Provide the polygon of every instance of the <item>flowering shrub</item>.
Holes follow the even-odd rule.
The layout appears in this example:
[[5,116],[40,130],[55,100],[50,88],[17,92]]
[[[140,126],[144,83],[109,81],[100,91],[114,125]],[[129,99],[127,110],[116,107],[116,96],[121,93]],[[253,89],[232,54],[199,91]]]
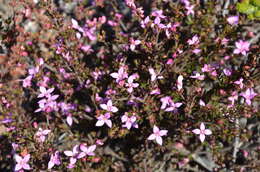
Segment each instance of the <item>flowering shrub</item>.
[[156,1],[138,0],[112,1],[98,0],[60,0],[54,1],[44,0],[1,1],[0,38],[0,67],[1,72],[0,95],[0,136],[0,167],[1,171],[163,171],[259,171],[260,146],[259,135],[260,99],[260,70],[259,23],[252,23],[242,14],[238,15],[235,2],[227,1],[164,0]]

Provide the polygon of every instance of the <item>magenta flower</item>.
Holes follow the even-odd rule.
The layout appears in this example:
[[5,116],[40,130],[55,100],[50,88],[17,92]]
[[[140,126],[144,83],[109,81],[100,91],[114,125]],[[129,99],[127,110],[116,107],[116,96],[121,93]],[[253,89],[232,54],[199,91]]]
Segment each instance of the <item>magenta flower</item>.
[[54,167],[54,165],[60,165],[61,163],[59,153],[57,150],[55,153],[51,155],[50,161],[48,163],[48,169],[50,169]]
[[166,136],[168,131],[166,130],[161,130],[156,126],[154,124],[153,130],[153,134],[151,134],[148,138],[148,140],[156,140],[156,141],[159,145],[163,145],[161,144],[163,143],[162,136]]
[[246,91],[241,93],[240,95],[244,97],[246,99],[246,103],[249,105],[251,105],[251,100],[257,95],[252,88],[248,88]]
[[200,128],[201,129],[196,129],[192,130],[192,132],[198,135],[199,135],[200,141],[203,142],[204,142],[206,134],[207,135],[211,135],[212,133],[212,131],[208,129],[205,129],[205,127],[204,123],[201,123]]
[[15,156],[14,154],[14,157],[17,163],[15,166],[15,171],[18,171],[23,169],[25,170],[29,170],[31,169],[29,164],[28,163],[30,158],[30,154],[28,154],[23,158],[20,156],[16,154]]
[[123,127],[125,127],[129,130],[132,128],[130,127],[138,128],[138,124],[136,122],[136,116],[132,115],[134,116],[129,117],[126,112],[125,115],[122,116],[121,119],[122,122],[126,124],[123,125]]
[[101,104],[100,107],[104,110],[105,110],[109,112],[114,112],[114,113],[118,111],[118,108],[114,106],[113,107],[112,100],[108,100],[107,104]]
[[236,48],[233,53],[236,54],[240,54],[241,52],[242,55],[246,55],[249,50],[250,45],[251,44],[247,41],[240,40],[235,43],[236,47]]
[[189,45],[195,45],[199,44],[199,37],[196,35],[194,35],[191,40],[190,38],[187,42]]
[[227,18],[227,22],[231,25],[237,25],[239,21],[239,16],[231,16]]
[[96,145],[93,145],[88,147],[84,144],[81,144],[80,147],[81,152],[82,151],[79,156],[81,157],[85,157],[86,155],[90,156],[94,156],[96,154],[94,152],[96,148]]
[[36,133],[37,140],[40,142],[44,142],[46,138],[46,136],[52,131],[50,130],[42,130],[42,128],[39,128],[39,129]]
[[141,21],[141,27],[144,28],[147,26],[150,21],[150,19],[148,15],[144,20]]
[[103,115],[102,113],[100,116],[99,115],[97,119],[99,120],[96,122],[96,126],[103,126],[105,124],[109,127],[111,128],[112,126],[112,121],[110,119],[111,116],[110,113],[106,113]]

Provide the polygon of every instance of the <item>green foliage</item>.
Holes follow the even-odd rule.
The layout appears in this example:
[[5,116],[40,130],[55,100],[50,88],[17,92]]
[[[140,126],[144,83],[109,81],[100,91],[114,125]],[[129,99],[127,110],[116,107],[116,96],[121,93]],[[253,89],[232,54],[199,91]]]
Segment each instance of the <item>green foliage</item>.
[[251,19],[260,19],[260,0],[247,0],[240,3],[237,3],[237,7],[236,5],[238,11],[242,13],[247,14],[247,16]]

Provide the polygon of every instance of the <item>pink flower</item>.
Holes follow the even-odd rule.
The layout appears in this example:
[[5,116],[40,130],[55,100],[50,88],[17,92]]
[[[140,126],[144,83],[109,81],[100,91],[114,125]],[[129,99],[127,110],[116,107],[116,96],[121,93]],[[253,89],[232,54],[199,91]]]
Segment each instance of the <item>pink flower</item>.
[[242,89],[244,85],[243,82],[243,78],[240,78],[240,79],[234,82],[234,84],[235,84],[239,85],[240,89]]
[[186,10],[186,15],[191,15],[189,14],[194,15],[194,9],[193,11],[194,5],[189,5],[191,6],[185,6],[185,7],[187,11]]
[[164,77],[155,72],[156,71],[152,68],[150,68],[148,69],[151,76],[151,81],[154,81],[158,79],[162,79]]
[[249,105],[251,105],[251,99],[252,99],[257,95],[252,88],[248,88],[246,91],[241,93],[240,95],[244,97],[246,99],[246,103]]
[[133,52],[134,51],[136,46],[142,43],[141,42],[140,40],[135,40],[132,38],[130,38],[130,48]]
[[121,119],[122,122],[126,124],[123,125],[123,127],[125,127],[129,130],[132,128],[130,127],[138,128],[138,124],[136,122],[136,116],[134,115],[130,117],[127,115],[127,113],[125,113],[125,115],[122,116]]
[[108,100],[107,104],[101,104],[100,107],[105,110],[109,112],[114,112],[114,113],[118,111],[118,108],[114,106],[113,107],[112,100]]
[[14,157],[17,163],[15,166],[15,171],[18,171],[22,169],[26,170],[30,170],[31,169],[28,163],[30,158],[30,154],[28,154],[23,158],[20,156],[16,154],[15,156],[14,154]]
[[168,131],[166,130],[161,130],[156,126],[154,124],[153,130],[153,134],[151,134],[148,138],[148,140],[156,140],[156,141],[159,145],[163,145],[161,144],[163,143],[162,136],[166,136]]
[[51,131],[52,130],[42,130],[42,128],[38,128],[40,129],[36,132],[36,136],[38,141],[43,142],[45,141],[46,137]]
[[177,88],[179,92],[183,87],[183,76],[181,75],[179,75],[177,79]]
[[30,75],[28,76],[24,79],[22,80],[23,82],[23,86],[24,88],[31,87],[31,81],[33,77]]
[[236,47],[236,48],[233,53],[236,54],[240,54],[241,52],[242,55],[246,55],[249,50],[250,45],[251,44],[247,41],[240,40],[235,43]]
[[135,79],[139,76],[135,74],[134,74],[130,76],[127,81],[129,83],[126,83],[126,87],[128,87],[127,90],[130,94],[131,93],[133,92],[133,88],[137,88],[139,85],[138,83],[134,83],[134,79]]
[[77,162],[77,159],[80,159],[79,152],[80,154],[79,149],[79,145],[76,145],[74,146],[72,151],[64,151],[64,154],[69,157],[70,157],[70,163],[68,167],[69,168],[73,168],[75,163]]
[[239,16],[231,16],[227,18],[227,22],[231,25],[237,25],[239,21]]
[[60,165],[61,164],[60,159],[59,153],[57,150],[55,153],[51,155],[50,161],[48,163],[48,169],[50,169],[54,167],[54,165]]
[[41,94],[38,95],[38,99],[39,98],[45,97],[48,98],[52,95],[51,94],[54,90],[54,88],[51,88],[47,90],[45,87],[40,86],[40,90]]
[[190,39],[186,42],[190,45],[195,45],[199,44],[199,37],[196,35],[191,38],[193,39]]
[[206,106],[205,102],[204,101],[200,99],[199,101],[199,105],[202,106]]
[[205,129],[205,127],[204,123],[201,123],[200,128],[201,129],[196,129],[192,130],[192,132],[198,135],[199,135],[200,141],[203,142],[204,142],[206,134],[207,135],[211,135],[212,133],[212,131],[208,129]]
[[81,152],[82,151],[79,156],[81,157],[85,157],[86,155],[90,156],[94,156],[96,154],[94,152],[96,148],[96,145],[93,145],[88,147],[84,144],[81,144],[80,147]]
[[102,113],[97,119],[99,120],[96,122],[96,126],[103,126],[105,124],[109,127],[111,128],[112,126],[112,121],[110,119],[111,116],[110,113],[106,113],[103,115]]
[[173,102],[171,98],[168,96],[164,97],[163,97],[159,100],[162,102],[161,109],[165,109],[166,107],[167,106],[168,106]]
[[150,21],[150,19],[148,15],[144,20],[141,21],[141,27],[144,28],[147,26]]
[[177,103],[171,102],[170,101],[170,106],[165,109],[166,112],[171,112],[172,111],[176,112],[177,111],[177,107],[178,108],[183,104],[178,102]]
[[228,97],[228,100],[232,102],[231,103],[228,107],[233,107],[236,100],[238,100],[238,96],[237,92],[232,92],[232,96]]
[[201,75],[200,73],[196,72],[195,71],[195,75],[189,77],[192,78],[200,80],[204,80],[205,76],[206,75]]
[[128,75],[126,71],[125,72],[125,67],[121,66],[116,74],[116,72],[110,74],[111,77],[115,78],[117,83],[118,83],[122,80],[129,77],[128,76]]

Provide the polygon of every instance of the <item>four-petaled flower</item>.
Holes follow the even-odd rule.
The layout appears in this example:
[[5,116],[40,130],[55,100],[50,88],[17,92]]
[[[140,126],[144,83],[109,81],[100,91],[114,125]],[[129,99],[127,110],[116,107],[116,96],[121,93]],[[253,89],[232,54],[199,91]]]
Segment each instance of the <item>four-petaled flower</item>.
[[132,38],[130,38],[130,48],[133,52],[134,51],[136,46],[142,43],[141,42],[140,40],[135,40]]
[[126,124],[123,125],[123,127],[125,127],[129,130],[132,128],[130,127],[138,128],[138,124],[136,122],[136,116],[132,115],[134,116],[129,117],[126,112],[125,115],[122,116],[121,119],[122,122]]
[[131,93],[133,92],[133,88],[136,88],[140,85],[138,83],[134,83],[134,79],[135,79],[139,76],[136,74],[134,74],[130,76],[127,81],[129,83],[126,83],[126,87],[128,87],[127,90],[130,94]]
[[83,152],[80,153],[80,157],[85,157],[86,155],[90,156],[94,156],[96,154],[94,152],[96,148],[96,145],[92,145],[88,147],[84,144],[81,144],[80,146],[80,150]]
[[45,97],[48,98],[52,95],[51,94],[54,90],[54,88],[51,88],[47,90],[46,88],[41,86],[40,89],[41,94],[38,95],[38,99],[39,98]]
[[55,153],[51,155],[50,161],[48,163],[48,169],[54,168],[52,167],[55,165],[60,165],[61,163],[59,153],[57,150]]
[[236,54],[240,54],[241,52],[242,55],[246,55],[249,50],[250,45],[251,44],[247,41],[240,40],[235,43],[236,47],[236,48],[233,53]]
[[155,72],[156,71],[152,68],[150,68],[148,69],[151,76],[151,81],[155,81],[157,79],[163,79],[163,76],[162,76]]
[[65,155],[70,157],[70,165],[69,163],[68,168],[73,168],[76,162],[78,161],[76,160],[82,158],[78,155],[80,154],[79,149],[79,145],[75,145],[72,150],[73,151],[64,151],[64,153]]
[[42,128],[38,128],[40,129],[36,132],[36,136],[38,141],[43,142],[45,141],[46,137],[51,131],[52,130],[42,130]]
[[252,88],[248,88],[246,91],[241,93],[240,95],[244,97],[246,99],[246,103],[249,105],[251,105],[251,99],[252,99],[257,95]]
[[118,108],[114,106],[113,107],[112,100],[108,100],[107,104],[100,104],[100,107],[105,110],[109,112],[114,112],[114,113],[118,111]]
[[237,25],[239,21],[239,16],[231,16],[227,18],[227,22],[231,25]]
[[123,80],[128,77],[128,75],[126,71],[125,72],[125,67],[121,66],[116,74],[116,72],[110,74],[111,77],[115,78],[117,83],[118,83],[122,80]]
[[109,127],[111,128],[112,126],[112,121],[110,119],[111,116],[110,113],[105,113],[104,115],[102,114],[96,118],[99,120],[96,122],[96,126],[103,126],[105,124]]
[[162,145],[163,142],[162,137],[162,136],[166,136],[168,131],[166,130],[161,130],[156,126],[154,124],[153,130],[153,134],[151,134],[148,138],[148,140],[153,140],[155,139],[158,144],[161,145]]
[[14,157],[17,163],[15,166],[15,171],[18,171],[23,169],[25,170],[29,170],[31,169],[29,164],[28,163],[30,158],[30,154],[28,154],[23,158],[20,156],[16,154]]
[[201,123],[200,125],[200,129],[196,129],[192,130],[192,132],[198,135],[199,135],[200,141],[203,142],[204,142],[206,134],[207,135],[211,135],[212,133],[212,131],[208,129],[205,129],[205,127],[204,123]]

